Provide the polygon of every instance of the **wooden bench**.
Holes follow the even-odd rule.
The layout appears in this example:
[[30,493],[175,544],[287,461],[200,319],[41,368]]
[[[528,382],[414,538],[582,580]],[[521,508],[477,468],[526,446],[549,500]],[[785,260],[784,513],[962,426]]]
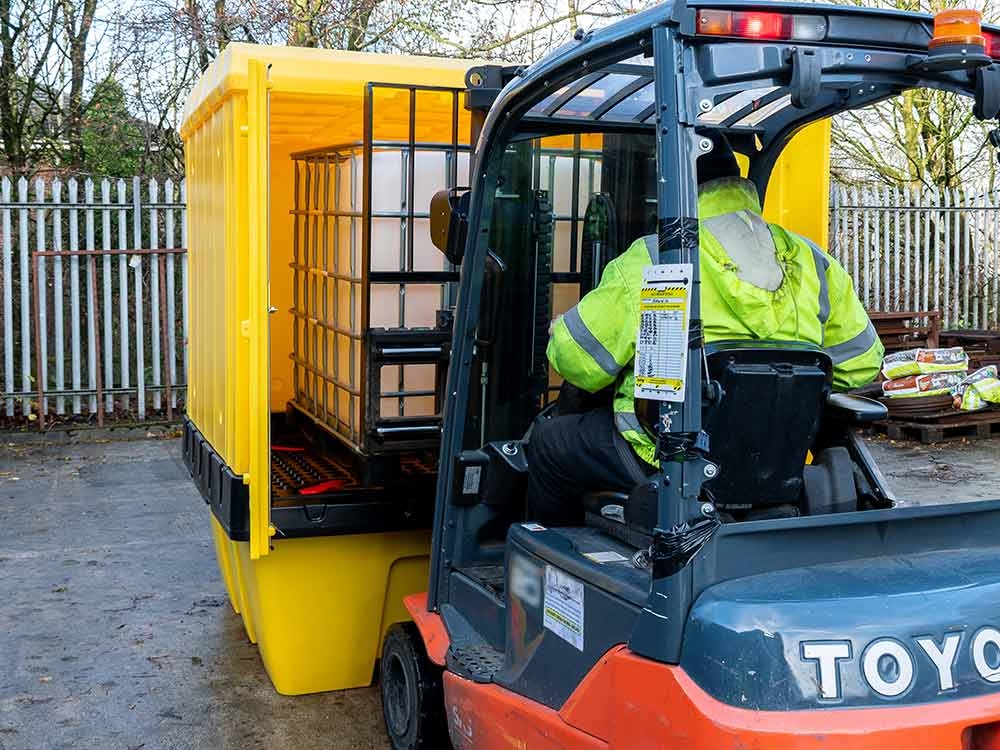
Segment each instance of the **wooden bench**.
[[938,348],[940,339],[940,311],[899,311],[897,312],[874,312],[869,315],[877,333],[887,352],[892,352],[915,348]]

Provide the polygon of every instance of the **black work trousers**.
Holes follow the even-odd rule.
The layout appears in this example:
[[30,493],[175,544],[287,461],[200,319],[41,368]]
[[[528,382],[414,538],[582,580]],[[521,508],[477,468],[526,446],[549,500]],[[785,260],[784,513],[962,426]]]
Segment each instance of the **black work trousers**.
[[583,495],[588,492],[604,490],[628,493],[656,470],[641,460],[615,428],[610,407],[605,407],[585,413],[554,417],[535,426],[528,445],[528,519],[550,526],[567,526],[582,525],[584,517]]

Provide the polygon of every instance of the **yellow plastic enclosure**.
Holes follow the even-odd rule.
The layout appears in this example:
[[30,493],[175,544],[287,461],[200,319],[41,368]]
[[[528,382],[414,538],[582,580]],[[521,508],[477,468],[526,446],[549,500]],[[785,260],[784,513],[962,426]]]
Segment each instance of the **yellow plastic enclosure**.
[[[270,413],[283,411],[292,394],[292,274],[290,270],[295,190],[291,153],[362,140],[365,89],[370,82],[461,88],[472,61],[251,45],[231,43],[203,75],[187,100],[181,134],[186,146],[191,289],[189,417],[227,465],[250,486],[250,555],[255,559],[270,553],[268,423]],[[378,138],[405,139],[409,129],[408,91],[381,90],[376,98]],[[422,101],[418,140],[449,137],[453,126],[450,95],[440,95],[448,101],[436,109]],[[462,110],[458,132],[469,132],[469,116]]]
[[[297,538],[276,537],[270,522],[270,414],[283,411],[292,394],[292,240],[295,191],[292,153],[362,140],[366,90],[370,82],[462,88],[469,61],[231,44],[203,75],[187,101],[181,133],[186,149],[190,274],[190,351],[188,417],[225,463],[250,489],[250,541],[232,541],[217,519],[209,514],[218,567],[234,610],[242,617],[249,640],[258,644],[263,663],[277,691],[289,695],[369,685],[384,629],[407,618],[402,597],[426,588],[430,539],[427,531]],[[378,90],[378,138],[405,139],[409,125],[408,91]],[[451,93],[436,122],[433,103],[422,100],[418,138],[447,140],[453,130]],[[470,131],[469,116],[462,110],[459,127],[462,134]]]
[[209,514],[218,563],[234,611],[241,616],[250,642],[258,644],[261,659],[276,691],[287,696],[366,686],[370,684],[385,632],[391,624],[410,619],[402,598],[427,587],[430,532],[406,532],[278,540],[273,554],[257,562],[250,559],[248,543],[230,540],[213,515]]
[[385,632],[391,624],[410,619],[402,602],[405,595],[426,589],[428,575],[427,554],[430,543],[430,532],[397,532],[379,534],[321,537],[275,541],[274,553],[260,560],[250,560],[248,543],[228,541],[239,571],[243,571],[244,622],[250,622],[266,670],[277,692],[288,696],[366,686],[370,684]]
[[766,193],[764,215],[767,220],[809,238],[826,250],[829,239],[830,145],[831,130],[829,119],[824,119],[808,126],[797,133],[786,146],[773,170]]

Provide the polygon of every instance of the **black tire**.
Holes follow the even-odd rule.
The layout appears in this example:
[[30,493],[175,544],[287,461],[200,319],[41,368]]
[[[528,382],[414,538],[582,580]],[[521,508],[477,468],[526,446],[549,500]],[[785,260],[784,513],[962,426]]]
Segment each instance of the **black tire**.
[[419,631],[413,623],[400,623],[392,625],[385,636],[380,668],[381,693],[385,726],[394,750],[437,750],[451,747],[447,734],[442,683],[442,669],[428,659]]

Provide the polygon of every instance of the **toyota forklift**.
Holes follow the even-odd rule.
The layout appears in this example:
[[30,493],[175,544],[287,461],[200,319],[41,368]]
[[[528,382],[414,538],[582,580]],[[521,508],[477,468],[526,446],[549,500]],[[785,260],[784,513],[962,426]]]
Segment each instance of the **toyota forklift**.
[[[468,189],[436,195],[430,210],[433,241],[461,271],[446,394],[428,591],[405,599],[413,621],[388,629],[380,666],[386,728],[394,747],[545,750],[560,748],[677,748],[985,750],[1000,749],[1000,500],[914,507],[894,498],[855,429],[886,414],[882,404],[831,390],[832,353],[804,344],[755,340],[704,342],[699,311],[697,160],[713,148],[712,131],[726,135],[763,198],[782,149],[808,124],[925,86],[966,96],[980,121],[1000,115],[1000,28],[984,28],[976,11],[946,11],[935,17],[903,12],[810,4],[674,0],[599,31],[577,33],[573,41],[528,68],[481,67],[469,72],[467,100],[478,133]],[[579,407],[581,395],[566,385],[554,396],[544,354],[559,284],[577,283],[582,294],[595,284],[606,261],[651,231],[654,239],[644,279],[636,370],[640,422],[656,441],[660,471],[626,495],[595,490],[584,498],[586,525],[552,529],[534,522],[524,508],[533,424]],[[550,209],[536,186],[532,144],[547,138],[590,138],[601,143],[600,200],[592,201],[581,237],[591,267],[570,280],[552,269]]]

